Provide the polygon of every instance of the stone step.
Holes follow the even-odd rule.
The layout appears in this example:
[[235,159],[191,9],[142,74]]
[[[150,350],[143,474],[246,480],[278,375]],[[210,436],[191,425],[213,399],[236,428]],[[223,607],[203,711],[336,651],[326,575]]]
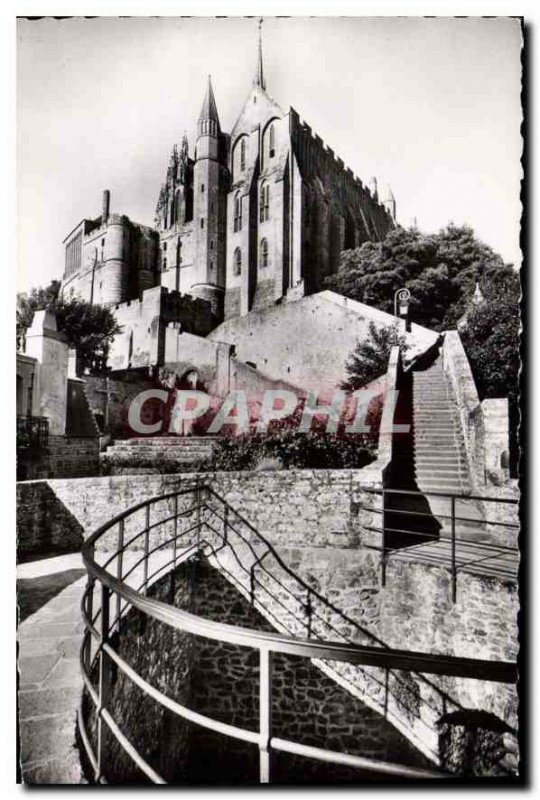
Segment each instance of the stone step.
[[199,460],[207,460],[212,457],[212,453],[188,453],[160,451],[139,452],[127,451],[106,451],[105,455],[110,458],[157,459],[166,459],[176,461],[185,461],[187,462]]
[[415,435],[415,451],[422,448],[422,446],[431,448],[436,447],[444,447],[451,449],[454,445],[456,441],[455,437],[451,434],[420,434]]
[[415,469],[415,473],[418,478],[426,479],[435,478],[443,480],[448,477],[449,479],[456,478],[462,478],[467,476],[467,474],[464,470],[460,470],[459,467],[445,466],[447,467],[432,467],[425,465],[418,465]]
[[448,407],[436,408],[420,405],[414,408],[413,415],[414,418],[429,420],[434,418],[439,419],[446,419],[455,420],[455,410]]
[[420,435],[423,436],[440,435],[438,434],[447,435],[453,435],[457,432],[457,428],[451,423],[442,423],[435,420],[429,422],[415,423],[415,430],[416,436]]
[[115,442],[141,442],[155,444],[169,444],[189,442],[193,444],[212,444],[218,440],[218,436],[133,436],[128,439],[116,439]]
[[447,398],[440,398],[428,397],[424,395],[419,395],[418,393],[414,393],[414,410],[427,408],[437,410],[450,410],[455,411],[456,407],[455,403]]
[[161,452],[177,452],[181,453],[200,452],[212,452],[214,448],[210,445],[194,445],[179,447],[174,447],[146,444],[129,445],[121,444],[112,444],[109,449],[115,449],[119,451],[134,452],[148,451]]

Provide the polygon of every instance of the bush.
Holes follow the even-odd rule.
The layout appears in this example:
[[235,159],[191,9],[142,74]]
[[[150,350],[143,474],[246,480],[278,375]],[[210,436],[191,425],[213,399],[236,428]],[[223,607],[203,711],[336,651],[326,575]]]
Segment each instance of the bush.
[[372,462],[375,458],[376,446],[372,438],[367,436],[326,434],[315,431],[306,433],[290,430],[282,430],[265,436],[250,434],[245,434],[234,438],[222,439],[217,442],[211,467],[217,471],[236,471],[256,469],[266,459],[278,459],[285,469],[297,468],[332,469],[360,468]]
[[118,469],[140,470],[141,473],[147,472],[163,474],[175,474],[187,472],[196,472],[203,471],[205,463],[201,461],[195,461],[188,463],[178,462],[168,458],[160,457],[156,458],[126,455],[127,456],[109,456],[105,454],[100,458],[100,475],[105,476],[114,475]]

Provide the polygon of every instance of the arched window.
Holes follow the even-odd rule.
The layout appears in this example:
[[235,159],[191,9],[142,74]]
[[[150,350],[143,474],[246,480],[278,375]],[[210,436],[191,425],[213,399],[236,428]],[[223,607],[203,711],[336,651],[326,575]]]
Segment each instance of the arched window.
[[233,263],[234,271],[234,275],[237,276],[241,275],[242,269],[242,256],[240,248],[236,248],[234,252],[234,265]]
[[244,137],[241,141],[240,148],[240,168],[242,171],[245,169],[246,157],[246,141]]
[[263,183],[260,188],[259,208],[260,216],[260,222],[264,222],[264,221],[269,219],[269,193],[270,187],[268,183]]
[[269,158],[273,158],[275,154],[275,133],[274,124],[271,124],[269,131]]
[[234,200],[234,232],[240,231],[242,228],[242,198],[240,194],[237,194]]
[[264,268],[268,266],[268,242],[266,238],[262,238],[260,245],[260,268]]

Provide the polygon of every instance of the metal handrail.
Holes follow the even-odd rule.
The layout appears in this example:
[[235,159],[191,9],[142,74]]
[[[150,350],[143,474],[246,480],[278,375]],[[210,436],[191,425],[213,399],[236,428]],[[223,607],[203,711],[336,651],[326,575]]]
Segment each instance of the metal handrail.
[[[159,548],[171,543],[171,538],[150,550],[146,533],[144,593],[127,585],[121,569],[117,578],[94,560],[95,544],[116,525],[143,508],[147,509],[147,527],[149,527],[149,509],[153,504],[174,498],[178,514],[178,497],[197,491],[199,500],[203,489],[216,499],[252,530],[260,541],[265,542],[276,561],[302,586],[332,609],[342,613],[288,568],[265,537],[258,531],[210,487],[197,480],[185,488],[143,501],[117,515],[96,530],[83,546],[82,555],[89,577],[81,605],[86,630],[81,651],[81,667],[86,688],[97,709],[98,729],[98,754],[93,754],[81,709],[79,715],[82,742],[88,754],[98,782],[103,782],[102,724],[105,723],[123,749],[153,782],[165,782],[141,756],[118,726],[106,707],[106,659],[110,659],[145,692],[170,710],[198,724],[260,745],[260,782],[270,781],[269,753],[274,749],[334,763],[339,763],[379,772],[419,777],[440,777],[442,772],[415,769],[367,758],[324,750],[271,736],[269,710],[271,695],[271,662],[274,653],[283,653],[311,659],[336,661],[365,666],[508,683],[515,683],[518,674],[515,663],[437,655],[382,647],[307,639],[260,630],[254,630],[206,619],[146,595],[148,584],[148,556]],[[146,681],[115,652],[108,640],[110,632],[120,617],[121,597],[126,601],[124,608],[131,606],[144,614],[173,628],[207,638],[260,650],[261,686],[260,729],[258,733],[237,728],[197,713],[171,700]],[[94,690],[90,677],[90,638],[97,640],[97,648],[92,664],[99,664],[99,691]],[[92,599],[96,581],[101,587],[101,610],[92,618]],[[113,593],[117,598],[118,616],[110,623],[110,597]],[[156,571],[154,575],[176,561],[176,556]],[[101,630],[96,629],[94,622],[101,615]],[[119,557],[126,548],[122,541],[122,547],[114,555]],[[206,525],[215,531],[207,522],[199,520],[199,527]],[[205,509],[216,512],[211,506],[205,505]],[[198,541],[199,548],[207,543]]]

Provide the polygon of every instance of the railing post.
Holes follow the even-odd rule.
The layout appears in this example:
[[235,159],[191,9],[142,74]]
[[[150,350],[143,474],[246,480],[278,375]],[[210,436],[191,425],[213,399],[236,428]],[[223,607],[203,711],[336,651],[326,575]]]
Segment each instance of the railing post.
[[144,561],[143,563],[144,575],[143,581],[144,591],[145,596],[148,590],[148,569],[149,547],[149,540],[150,534],[149,530],[150,526],[150,503],[148,503],[145,509],[145,524],[144,547]]
[[251,568],[250,569],[250,594],[251,604],[254,605],[255,597],[255,579],[254,570],[255,564],[252,564]]
[[109,602],[110,598],[108,587],[101,583],[101,630],[99,664],[98,706],[97,711],[97,767],[95,775],[96,782],[99,783],[103,773],[104,737],[105,730],[102,716],[102,712],[106,705],[108,700],[109,684],[109,673],[106,654],[103,649],[103,645],[107,642],[109,634],[110,616]]
[[271,750],[270,745],[272,721],[271,719],[272,713],[271,702],[272,668],[273,652],[267,648],[261,646],[260,651],[260,691],[259,714],[259,727],[260,739],[259,743],[260,759],[260,783],[271,783]]
[[224,508],[223,539],[223,544],[227,546],[228,540],[228,528],[229,524],[228,520],[229,516],[229,509],[228,505],[225,505]]
[[386,570],[387,562],[386,539],[386,518],[387,514],[386,509],[386,495],[384,487],[382,489],[382,517],[383,521],[382,540],[381,572],[381,583],[383,587],[386,585]]
[[307,620],[307,638],[311,638],[312,629],[311,631],[312,625],[312,606],[311,591],[309,588],[307,591],[307,600],[306,604]]
[[[118,556],[117,557],[117,577],[119,581],[123,581],[123,561],[124,539],[124,518],[119,521],[117,549]],[[116,601],[116,606],[117,628],[119,632],[120,630],[121,602],[121,598],[120,594],[117,594]]]
[[174,531],[173,542],[173,569],[176,568],[177,556],[177,549],[178,527],[178,494],[175,493],[173,507],[174,505],[173,533]]
[[453,494],[451,497],[451,560],[452,582],[452,602],[455,603],[457,595],[457,579],[456,556],[456,530],[455,507],[455,497]]
[[197,550],[199,550],[201,538],[200,534],[201,530],[201,491],[200,482],[198,478],[196,480],[196,505],[197,521],[196,532]]
[[[91,575],[89,571],[87,574],[87,589],[86,614],[91,624],[93,624],[94,590],[95,584],[95,580]],[[92,636],[89,632],[87,635],[86,662],[86,668],[89,674],[91,663]],[[89,554],[92,560],[95,561],[95,549],[93,545],[89,549]]]

